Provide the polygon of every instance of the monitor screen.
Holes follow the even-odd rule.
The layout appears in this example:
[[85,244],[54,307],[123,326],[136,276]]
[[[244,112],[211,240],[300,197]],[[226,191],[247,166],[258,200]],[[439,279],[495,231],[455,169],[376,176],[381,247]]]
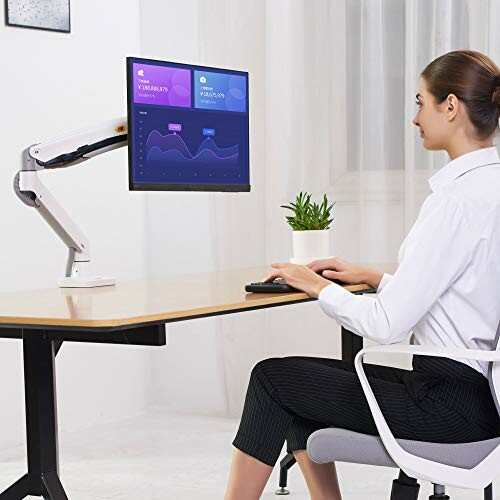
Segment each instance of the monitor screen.
[[248,72],[238,71],[127,57],[128,136],[129,156],[129,185],[131,190],[237,191],[250,191],[249,166],[249,121]]

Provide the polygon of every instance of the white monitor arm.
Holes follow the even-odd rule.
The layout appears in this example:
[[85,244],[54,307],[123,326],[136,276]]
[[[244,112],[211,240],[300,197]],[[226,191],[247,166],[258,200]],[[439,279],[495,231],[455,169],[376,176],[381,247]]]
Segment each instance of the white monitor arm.
[[26,205],[36,208],[43,217],[68,247],[69,253],[64,279],[59,280],[59,287],[90,287],[112,285],[116,284],[114,279],[94,276],[90,274],[90,252],[88,240],[62,207],[44,186],[38,176],[39,170],[68,167],[81,163],[93,157],[111,150],[128,145],[126,117],[106,122],[92,129],[70,133],[45,143],[35,144],[23,150],[21,158],[21,167],[14,180],[14,189],[17,195]]

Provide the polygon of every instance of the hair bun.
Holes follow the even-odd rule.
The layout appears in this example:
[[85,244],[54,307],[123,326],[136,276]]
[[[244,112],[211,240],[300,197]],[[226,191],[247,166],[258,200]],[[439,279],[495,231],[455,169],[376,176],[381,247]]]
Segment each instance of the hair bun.
[[498,104],[496,105],[500,107],[500,75],[499,75],[495,77],[495,87],[492,95],[491,102]]

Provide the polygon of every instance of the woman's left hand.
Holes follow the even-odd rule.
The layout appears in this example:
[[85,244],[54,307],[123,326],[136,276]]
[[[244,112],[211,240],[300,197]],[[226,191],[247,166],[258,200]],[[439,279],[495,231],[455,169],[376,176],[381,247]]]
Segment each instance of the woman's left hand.
[[270,273],[263,281],[266,282],[271,281],[277,278],[282,278],[291,286],[308,294],[310,297],[317,298],[321,290],[332,283],[331,281],[321,276],[306,266],[289,263],[273,263],[272,267],[276,269]]

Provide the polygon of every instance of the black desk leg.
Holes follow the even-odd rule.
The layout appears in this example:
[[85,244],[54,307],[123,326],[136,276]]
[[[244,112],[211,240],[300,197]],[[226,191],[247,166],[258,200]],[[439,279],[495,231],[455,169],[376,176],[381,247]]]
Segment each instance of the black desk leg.
[[363,347],[363,337],[357,335],[341,326],[341,338],[342,360],[345,361],[349,361],[353,364],[357,354]]
[[[341,337],[342,359],[344,361],[349,361],[353,363],[356,355],[363,347],[363,337],[358,336],[341,326]],[[287,495],[291,492],[286,489],[287,483],[288,471],[296,462],[293,454],[288,454],[280,461],[280,479],[279,484],[280,488],[275,491],[276,495]]]
[[55,359],[56,347],[53,341],[45,339],[40,334],[28,335],[23,340],[27,442],[28,468],[28,473],[6,490],[0,494],[0,500],[21,500],[28,496],[43,496],[44,500],[69,500],[59,479],[58,456],[57,419],[56,390],[55,383]]

